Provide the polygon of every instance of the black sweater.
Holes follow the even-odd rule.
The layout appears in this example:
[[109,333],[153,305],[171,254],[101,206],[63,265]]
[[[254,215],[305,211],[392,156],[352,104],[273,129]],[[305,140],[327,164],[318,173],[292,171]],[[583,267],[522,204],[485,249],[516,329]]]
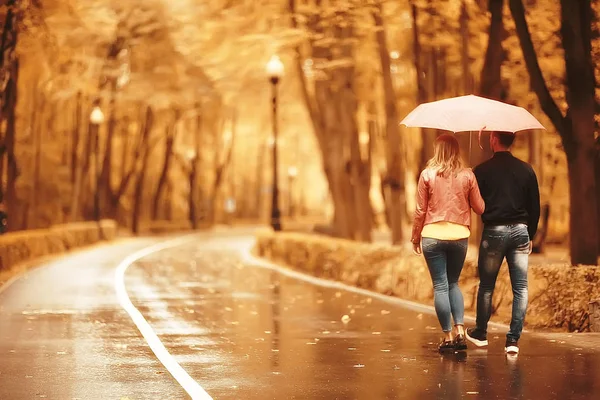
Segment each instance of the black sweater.
[[534,238],[538,225],[540,214],[540,198],[537,178],[533,169],[530,165],[516,158],[509,151],[495,152],[493,157],[474,168],[474,172],[477,179],[481,194],[485,202],[485,210],[482,216],[484,225],[502,225],[520,223],[527,223],[530,240]]

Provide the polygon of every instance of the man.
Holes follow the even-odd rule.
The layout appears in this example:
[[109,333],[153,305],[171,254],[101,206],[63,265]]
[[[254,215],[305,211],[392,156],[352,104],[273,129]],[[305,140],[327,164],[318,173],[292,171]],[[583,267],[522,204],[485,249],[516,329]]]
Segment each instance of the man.
[[509,132],[493,132],[490,136],[490,147],[494,153],[493,157],[476,167],[474,171],[481,193],[486,205],[482,218],[484,226],[479,250],[478,267],[480,282],[477,299],[477,312],[476,327],[467,329],[467,339],[479,347],[487,346],[487,327],[492,311],[492,297],[498,273],[504,258],[507,260],[513,293],[512,318],[509,331],[507,335],[505,348],[506,354],[517,354],[519,350],[518,342],[521,335],[528,302],[528,287],[527,276],[529,255],[532,249],[532,241],[537,230],[540,213],[540,202],[538,182],[533,167],[511,155],[510,149],[516,136]]

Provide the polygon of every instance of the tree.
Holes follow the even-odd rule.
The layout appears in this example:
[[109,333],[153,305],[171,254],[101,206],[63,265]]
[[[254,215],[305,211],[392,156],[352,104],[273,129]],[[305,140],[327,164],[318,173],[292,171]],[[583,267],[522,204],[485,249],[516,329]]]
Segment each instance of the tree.
[[[17,51],[19,32],[25,10],[23,6],[14,0],[9,0],[6,5],[7,11],[2,32],[0,47],[0,72],[3,83],[2,91],[1,114],[0,122],[6,121],[6,128],[3,145],[8,162],[7,173],[6,200],[9,215],[12,213],[12,218],[9,217],[7,229],[12,231],[19,227],[15,222],[17,205],[16,182],[18,175],[17,164],[15,152],[16,134],[16,118],[15,114],[18,96],[19,62]],[[3,158],[0,162],[4,163]]]
[[391,73],[390,53],[386,41],[386,33],[382,13],[382,5],[378,4],[372,14],[375,24],[375,32],[381,66],[382,82],[385,101],[386,131],[386,140],[387,172],[385,181],[391,190],[390,220],[393,244],[399,244],[404,240],[403,223],[406,219],[405,185],[404,178],[405,169],[403,159],[403,145],[398,124],[399,119],[394,88]]
[[[139,233],[142,209],[142,206],[144,187],[146,176],[148,170],[150,157],[153,147],[154,146],[144,146],[141,160],[140,167],[136,169],[137,174],[134,191],[134,203],[132,209],[132,230],[135,234]],[[150,106],[146,108],[144,123],[141,128],[141,141],[147,143],[152,131],[154,122],[154,114]]]
[[[370,179],[369,170],[358,156],[359,141],[356,118],[357,104],[355,81],[356,60],[354,56],[353,41],[355,34],[354,5],[348,8],[335,2],[333,7],[325,7],[320,0],[316,0],[316,10],[306,7],[303,11],[308,39],[307,43],[309,50],[306,59],[319,60],[319,64],[310,64],[310,74],[313,78],[311,89],[304,69],[305,60],[300,44],[296,48],[296,70],[301,86],[301,92],[311,120],[313,129],[321,151],[324,172],[327,179],[334,206],[334,224],[336,234],[342,237],[367,241],[371,240],[371,208],[369,200]],[[299,29],[298,14],[295,0],[289,0],[288,4],[292,28]]]
[[572,264],[596,264],[598,253],[598,222],[596,197],[594,147],[595,82],[591,51],[591,30],[592,12],[589,0],[561,0],[561,31],[565,56],[567,96],[568,111],[564,115],[552,97],[544,79],[531,38],[525,14],[525,9],[521,0],[509,0],[510,9],[515,22],[520,43],[533,90],[538,98],[542,108],[549,118],[559,134],[567,157],[570,189],[570,248]]
[[169,122],[165,128],[165,140],[163,164],[154,196],[152,206],[152,220],[158,220],[159,216],[160,205],[165,188],[167,184],[168,177],[174,153],[173,151],[178,131],[177,127],[181,114],[180,110],[176,110],[172,121]]

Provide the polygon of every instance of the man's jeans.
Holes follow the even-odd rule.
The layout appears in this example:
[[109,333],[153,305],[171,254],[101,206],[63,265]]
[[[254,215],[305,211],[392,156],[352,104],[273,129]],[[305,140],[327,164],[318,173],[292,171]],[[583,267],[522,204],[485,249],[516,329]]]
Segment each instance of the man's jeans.
[[476,327],[482,332],[487,333],[487,326],[492,313],[492,297],[500,267],[505,257],[508,265],[513,294],[512,319],[507,337],[515,340],[519,340],[522,330],[528,302],[528,282],[527,278],[528,266],[529,244],[530,240],[526,224],[510,224],[512,225],[489,226],[484,227],[479,251],[478,266],[480,281],[477,299],[477,314]]
[[458,281],[463,267],[468,245],[468,239],[454,240],[440,240],[429,238],[422,238],[422,250],[432,278],[434,291],[434,303],[437,316],[443,331],[449,333],[452,329],[452,317],[455,325],[464,325],[464,301],[463,296],[458,285]]

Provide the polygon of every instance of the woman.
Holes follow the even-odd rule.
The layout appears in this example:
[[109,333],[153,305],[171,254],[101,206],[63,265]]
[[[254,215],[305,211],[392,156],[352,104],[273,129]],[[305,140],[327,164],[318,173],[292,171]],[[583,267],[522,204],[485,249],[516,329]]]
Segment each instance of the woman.
[[[479,216],[483,213],[485,206],[474,174],[471,169],[465,168],[460,157],[459,144],[453,134],[443,134],[436,139],[434,147],[434,155],[419,178],[417,194],[417,203],[411,240],[415,254],[423,254],[432,278],[434,291],[434,303],[437,316],[445,336],[439,346],[440,352],[451,351],[462,351],[467,349],[464,330],[464,301],[458,283],[466,255],[470,230],[471,207]],[[454,338],[452,328],[452,318],[456,329]]]

